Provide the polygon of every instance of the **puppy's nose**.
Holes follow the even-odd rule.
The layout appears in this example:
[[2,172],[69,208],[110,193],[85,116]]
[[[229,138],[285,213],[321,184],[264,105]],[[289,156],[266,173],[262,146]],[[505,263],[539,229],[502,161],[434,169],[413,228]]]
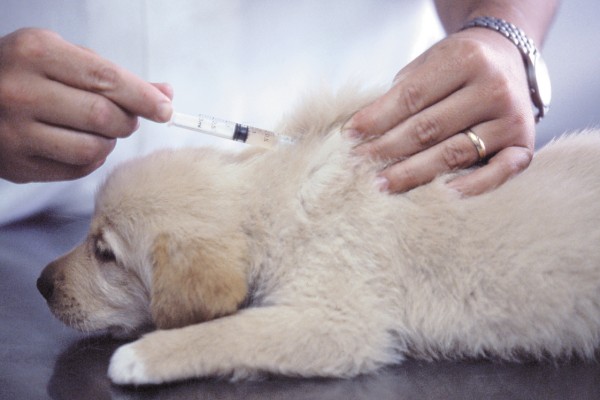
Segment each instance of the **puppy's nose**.
[[43,276],[43,275],[38,278],[36,285],[38,290],[44,298],[48,301],[49,301],[54,291],[54,283]]
[[48,301],[50,300],[54,292],[55,286],[56,272],[56,268],[54,264],[50,263],[43,271],[37,281],[36,285],[38,290],[44,298]]

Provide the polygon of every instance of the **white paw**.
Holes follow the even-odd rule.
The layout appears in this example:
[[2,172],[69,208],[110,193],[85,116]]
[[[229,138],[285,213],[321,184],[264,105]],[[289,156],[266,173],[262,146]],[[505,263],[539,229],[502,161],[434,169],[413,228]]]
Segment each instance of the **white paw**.
[[136,384],[136,385],[152,383],[147,375],[145,366],[134,349],[135,342],[130,344],[124,345],[118,348],[111,358],[108,370],[108,375],[112,382],[117,384],[126,385]]

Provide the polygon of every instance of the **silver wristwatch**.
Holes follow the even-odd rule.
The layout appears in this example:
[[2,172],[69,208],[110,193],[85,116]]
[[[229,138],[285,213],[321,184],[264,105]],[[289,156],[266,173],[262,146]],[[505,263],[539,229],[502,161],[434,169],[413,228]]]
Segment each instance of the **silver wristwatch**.
[[463,26],[462,30],[474,27],[482,27],[494,30],[503,35],[515,44],[522,55],[525,65],[531,98],[534,105],[537,110],[535,119],[538,123],[548,112],[551,99],[551,85],[547,67],[539,52],[531,39],[527,37],[523,31],[514,25],[502,19],[487,16],[485,17],[478,17],[468,22]]

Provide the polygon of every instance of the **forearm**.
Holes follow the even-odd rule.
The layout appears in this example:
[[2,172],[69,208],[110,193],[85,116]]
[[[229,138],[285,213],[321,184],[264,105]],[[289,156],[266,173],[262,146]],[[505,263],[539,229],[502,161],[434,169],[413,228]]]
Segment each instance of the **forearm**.
[[538,46],[542,45],[558,7],[558,0],[466,0],[462,1],[450,0],[435,0],[436,8],[440,19],[445,29],[449,34],[458,31],[470,19],[481,16],[489,16],[503,19],[521,28]]

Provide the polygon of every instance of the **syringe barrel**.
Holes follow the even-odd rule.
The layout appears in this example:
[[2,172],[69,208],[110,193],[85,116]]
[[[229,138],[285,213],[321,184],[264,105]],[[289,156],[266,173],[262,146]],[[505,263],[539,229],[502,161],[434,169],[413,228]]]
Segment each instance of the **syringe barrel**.
[[205,115],[192,116],[179,113],[173,113],[169,125],[188,129],[231,140],[240,141],[252,145],[270,149],[275,147],[278,143],[289,144],[293,144],[295,139],[285,136],[281,136],[269,131]]

